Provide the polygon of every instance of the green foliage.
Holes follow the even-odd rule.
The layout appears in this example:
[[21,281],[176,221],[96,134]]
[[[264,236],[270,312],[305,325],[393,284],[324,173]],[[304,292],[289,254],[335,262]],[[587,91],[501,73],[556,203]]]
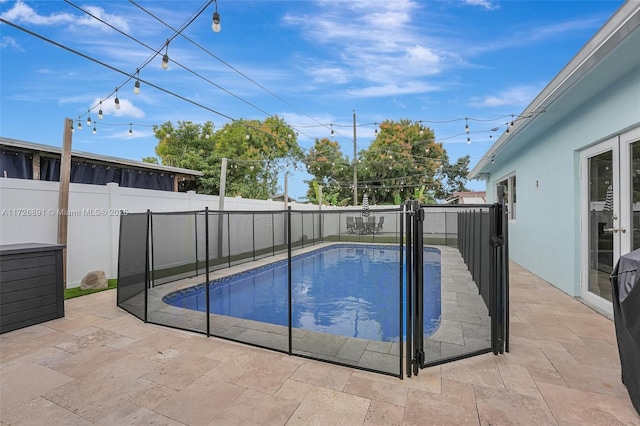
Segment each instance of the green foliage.
[[278,174],[281,169],[302,159],[303,155],[294,132],[283,120],[277,117],[269,117],[263,121],[255,120],[239,120],[226,124],[215,132],[213,123],[195,124],[189,121],[179,121],[176,128],[170,121],[154,128],[154,133],[159,142],[156,148],[156,153],[164,165],[203,171],[203,176],[199,178],[196,187],[196,192],[219,195],[222,158],[228,158],[225,191],[227,196],[241,196],[246,198],[265,199],[278,191],[277,182]]
[[148,163],[155,164],[159,164],[159,161],[157,157],[149,156],[142,158],[142,161]]
[[445,152],[445,154],[442,169],[443,183],[436,191],[436,197],[440,199],[446,199],[451,196],[454,192],[465,192],[470,190],[465,186],[468,180],[470,157],[469,155],[459,158],[455,163],[451,164]]
[[117,287],[117,279],[108,279],[108,287],[105,289],[98,289],[84,290],[79,287],[71,288],[64,290],[64,300],[69,299],[86,295],[106,290],[112,289]]
[[[399,204],[408,199],[417,199],[426,203],[435,203],[435,196],[441,189],[442,184],[440,172],[447,157],[442,144],[436,143],[433,131],[419,123],[408,120],[394,121],[387,120],[380,124],[377,136],[371,143],[368,149],[360,151],[357,162],[358,196],[367,193],[372,204]],[[314,195],[313,182],[324,185],[323,199],[335,205],[341,200],[353,197],[353,162],[342,153],[338,143],[327,138],[314,141],[314,146],[304,160],[308,171],[314,177],[309,183],[308,199],[313,200]]]

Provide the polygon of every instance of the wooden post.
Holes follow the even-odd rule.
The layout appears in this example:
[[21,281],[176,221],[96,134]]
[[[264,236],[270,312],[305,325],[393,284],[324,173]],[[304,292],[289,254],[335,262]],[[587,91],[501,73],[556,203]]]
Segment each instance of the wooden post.
[[35,180],[40,180],[40,154],[39,152],[35,152],[33,153],[32,162],[32,179]]
[[67,289],[67,249],[66,249],[68,230],[68,219],[69,195],[70,172],[71,166],[72,130],[73,123],[72,119],[66,118],[65,120],[63,134],[63,146],[61,158],[59,185],[58,220],[58,244],[66,245],[63,251],[63,278],[64,288]]

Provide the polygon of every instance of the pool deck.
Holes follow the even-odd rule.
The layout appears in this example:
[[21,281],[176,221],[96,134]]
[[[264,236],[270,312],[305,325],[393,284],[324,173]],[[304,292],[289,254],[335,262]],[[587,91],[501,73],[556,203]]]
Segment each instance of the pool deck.
[[613,322],[518,266],[511,263],[511,352],[500,356],[489,354],[422,370],[418,377],[400,379],[284,354],[190,332],[146,324],[116,307],[116,291],[110,290],[65,301],[66,317],[0,335],[0,421],[2,425],[126,425],[238,425],[243,424],[296,425],[378,425],[481,424],[640,425],[640,416],[636,413],[620,380],[620,369]]

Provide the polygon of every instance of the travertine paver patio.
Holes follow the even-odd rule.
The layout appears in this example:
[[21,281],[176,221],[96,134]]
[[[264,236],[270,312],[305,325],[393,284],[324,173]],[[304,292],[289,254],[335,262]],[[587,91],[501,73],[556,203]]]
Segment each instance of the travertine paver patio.
[[115,306],[115,291],[111,290],[65,301],[66,317],[0,336],[0,420],[2,424],[47,425],[123,424],[196,425],[257,424],[293,425],[434,424],[557,424],[596,425],[615,424],[640,425],[640,417],[634,410],[621,380],[613,323],[516,265],[511,264],[511,352],[502,356],[486,355],[422,370],[419,376],[403,380],[286,355],[193,333],[143,323]]

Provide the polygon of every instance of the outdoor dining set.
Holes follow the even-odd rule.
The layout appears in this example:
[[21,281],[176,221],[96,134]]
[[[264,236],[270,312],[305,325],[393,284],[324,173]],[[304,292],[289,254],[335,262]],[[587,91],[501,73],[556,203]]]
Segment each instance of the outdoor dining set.
[[347,216],[347,229],[348,233],[359,234],[378,234],[382,232],[384,221],[384,216],[380,217],[376,224],[376,216],[371,215],[367,217],[355,216]]

